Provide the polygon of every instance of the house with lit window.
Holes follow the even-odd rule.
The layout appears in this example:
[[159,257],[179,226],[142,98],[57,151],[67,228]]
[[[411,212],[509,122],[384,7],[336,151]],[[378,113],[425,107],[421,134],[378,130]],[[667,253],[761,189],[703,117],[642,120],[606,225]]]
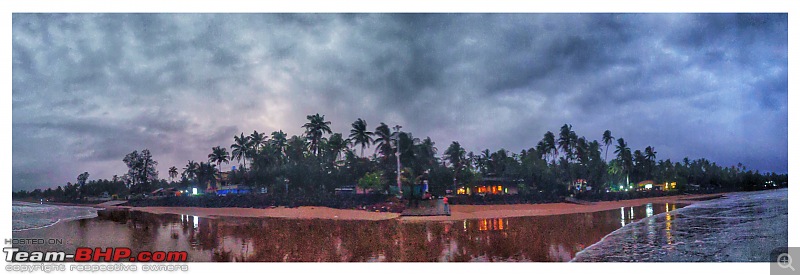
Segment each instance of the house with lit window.
[[667,191],[676,189],[676,182],[672,182],[656,183],[652,180],[647,180],[637,183],[637,190],[642,191],[647,191],[656,190]]
[[496,195],[500,195],[507,194],[512,195],[518,193],[517,185],[522,183],[524,180],[496,177],[487,177],[482,179],[479,183],[472,186],[460,185],[456,191],[456,194],[463,195],[474,195],[472,194],[483,195],[489,194]]
[[[236,171],[235,167],[230,171],[222,172],[218,173],[216,177],[218,183],[215,190],[214,190],[217,195],[224,196],[230,194],[245,194],[254,192],[251,187],[245,185],[239,184],[230,184],[230,178],[232,175],[232,173]],[[260,193],[266,193],[266,191],[263,187]]]

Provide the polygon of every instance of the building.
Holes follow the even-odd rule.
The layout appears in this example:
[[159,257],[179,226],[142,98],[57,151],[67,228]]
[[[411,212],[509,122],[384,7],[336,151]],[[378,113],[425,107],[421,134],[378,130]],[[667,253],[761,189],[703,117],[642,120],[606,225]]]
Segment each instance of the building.
[[507,194],[512,195],[518,193],[517,185],[524,181],[520,179],[515,180],[507,178],[493,177],[486,177],[473,187],[462,185],[456,190],[456,194],[463,195],[470,195],[474,194],[483,195],[489,194],[496,195]]
[[666,182],[658,184],[651,180],[640,181],[636,186],[636,189],[642,191],[647,191],[654,190],[665,191],[672,190],[676,188],[676,182]]
[[155,190],[149,194],[153,197],[163,197],[180,196],[182,192],[174,188],[159,188]]
[[223,185],[225,186],[220,186],[216,190],[216,194],[222,196],[224,196],[230,194],[244,194],[251,193],[252,191],[250,187],[242,185]]
[[337,195],[353,195],[357,194],[358,188],[354,186],[342,186],[344,187],[335,188],[334,192],[336,196]]
[[569,190],[572,191],[576,192],[591,191],[592,187],[588,184],[587,180],[583,179],[575,179],[569,187]]

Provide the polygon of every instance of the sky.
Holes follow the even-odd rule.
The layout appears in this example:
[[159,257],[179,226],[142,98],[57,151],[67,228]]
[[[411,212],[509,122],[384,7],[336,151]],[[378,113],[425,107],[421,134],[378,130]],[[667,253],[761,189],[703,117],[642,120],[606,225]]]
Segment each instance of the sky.
[[12,190],[47,188],[75,181],[80,172],[90,172],[90,180],[126,174],[123,156],[135,150],[149,149],[158,163],[159,176],[166,179],[169,166],[184,167],[189,160],[205,161],[213,146],[231,147],[234,135],[282,130],[290,135],[301,135],[307,115],[324,114],[334,132],[349,134],[351,122],[363,117],[371,130],[383,122],[390,126],[399,125],[418,138],[431,137],[441,153],[455,140],[469,151],[506,149],[515,152],[535,146],[547,130],[556,133],[563,124],[571,124],[577,135],[599,141],[605,129],[626,140],[633,151],[653,145],[659,159],[705,158],[725,167],[741,163],[754,171],[786,173],[788,169],[788,23],[786,14],[243,14],[13,14],[12,19]]

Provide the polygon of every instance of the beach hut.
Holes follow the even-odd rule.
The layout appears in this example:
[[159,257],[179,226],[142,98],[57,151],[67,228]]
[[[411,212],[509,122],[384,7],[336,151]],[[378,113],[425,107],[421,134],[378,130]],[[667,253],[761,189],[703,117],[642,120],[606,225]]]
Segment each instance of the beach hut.
[[496,195],[502,195],[507,194],[512,195],[518,193],[517,185],[521,183],[524,180],[496,177],[487,177],[482,179],[479,183],[472,187],[464,185],[459,186],[455,194],[464,195],[473,195],[471,194],[485,195],[489,194]]

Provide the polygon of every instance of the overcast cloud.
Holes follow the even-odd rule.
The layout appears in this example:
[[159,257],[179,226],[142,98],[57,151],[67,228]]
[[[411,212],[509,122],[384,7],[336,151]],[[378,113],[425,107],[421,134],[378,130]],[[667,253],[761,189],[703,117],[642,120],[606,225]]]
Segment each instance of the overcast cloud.
[[546,131],[557,132],[561,124],[571,124],[578,135],[599,141],[605,129],[626,140],[633,150],[655,146],[659,159],[706,158],[726,167],[740,162],[751,169],[787,173],[788,121],[787,14],[375,14],[154,14],[13,14],[12,164],[14,190],[52,187],[75,181],[78,174],[88,170],[91,180],[125,174],[127,169],[121,159],[131,151],[149,148],[158,162],[161,177],[166,177],[169,166],[184,167],[188,160],[205,161],[213,146],[229,147],[235,134],[282,130],[290,135],[300,135],[307,115],[319,113],[332,123],[333,131],[348,134],[352,121],[363,117],[371,130],[381,122],[401,125],[417,137],[431,136],[441,153],[455,139],[469,151],[508,149],[514,152],[535,146]]

